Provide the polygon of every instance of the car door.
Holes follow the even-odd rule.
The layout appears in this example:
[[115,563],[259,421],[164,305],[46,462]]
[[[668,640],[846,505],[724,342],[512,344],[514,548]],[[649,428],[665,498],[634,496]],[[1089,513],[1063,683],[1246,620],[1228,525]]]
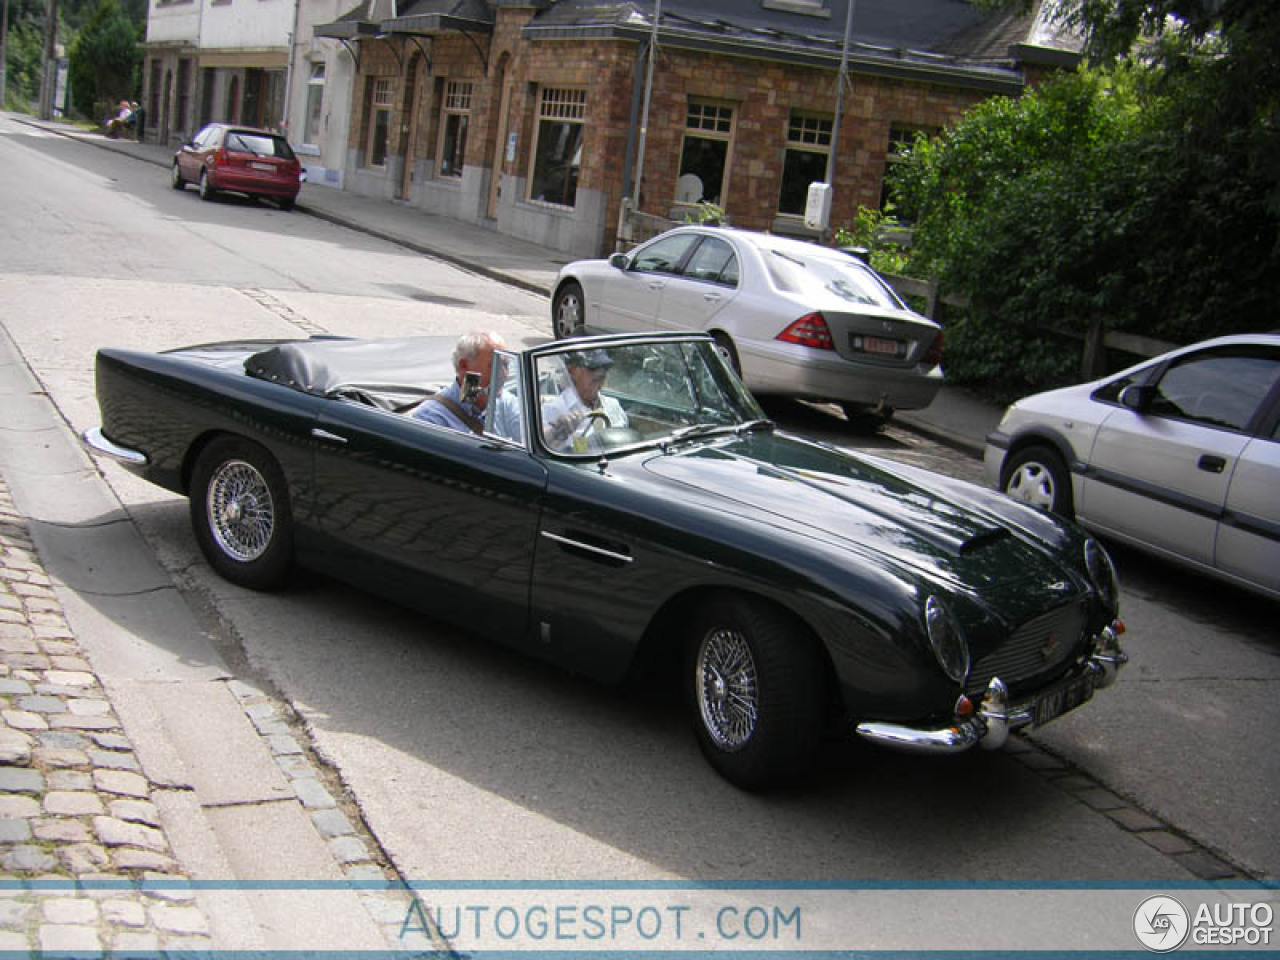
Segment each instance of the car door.
[[436,616],[506,643],[519,644],[525,639],[533,548],[547,471],[520,443],[438,427],[406,416],[354,403],[332,401],[321,413],[314,426],[316,495],[330,564],[342,565],[344,575]]
[[1273,413],[1271,429],[1250,440],[1240,455],[1228,489],[1226,506],[1216,542],[1215,565],[1225,573],[1242,579],[1280,598],[1280,417]]
[[1214,348],[1178,357],[1162,370],[1151,387],[1150,401],[1140,410],[1119,406],[1103,421],[1095,437],[1081,489],[1080,519],[1095,527],[1210,567],[1214,564],[1216,540],[1231,481],[1242,454],[1250,442],[1249,429],[1271,387],[1274,370],[1264,348],[1242,345]]
[[599,306],[595,313],[601,330],[629,332],[653,330],[664,292],[671,278],[676,275],[683,259],[700,237],[694,233],[678,233],[660,237],[636,250],[625,269],[612,269],[608,271],[602,284]]
[[707,330],[715,319],[738,295],[740,278],[738,257],[732,245],[720,237],[706,236],[687,254],[678,274],[667,280],[656,318],[655,328],[660,331],[686,329]]
[[217,127],[207,126],[197,133],[191,142],[180,147],[178,157],[178,162],[184,179],[190,182],[198,182],[205,155],[209,147],[209,143],[215,136]]

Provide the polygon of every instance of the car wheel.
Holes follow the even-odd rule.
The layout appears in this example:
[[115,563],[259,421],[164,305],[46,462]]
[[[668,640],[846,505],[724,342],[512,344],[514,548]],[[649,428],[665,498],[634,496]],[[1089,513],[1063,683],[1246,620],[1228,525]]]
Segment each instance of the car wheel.
[[202,552],[215,571],[229,581],[255,590],[269,590],[283,582],[292,564],[293,542],[291,513],[284,476],[272,456],[259,445],[238,438],[228,437],[215,440],[200,454],[193,472],[189,504],[193,530]]
[[695,618],[688,642],[685,674],[691,710],[701,750],[716,771],[740,788],[755,789],[774,784],[787,777],[805,772],[818,745],[822,716],[822,672],[809,636],[781,612],[759,600],[725,596],[707,603]]
[[217,191],[212,185],[207,170],[202,170],[200,176],[198,187],[199,196],[205,201],[210,201],[215,198]]
[[280,210],[287,212],[293,210],[295,205],[295,198],[289,197],[279,197],[276,201]]
[[1007,460],[1003,470],[1002,491],[1017,500],[1068,518],[1073,516],[1073,504],[1069,471],[1060,455],[1049,447],[1037,445],[1021,449]]
[[185,182],[182,176],[179,164],[175,161],[172,165],[171,172],[171,184],[174,190],[183,190],[185,187]]
[[712,335],[717,347],[726,358],[734,372],[741,378],[742,372],[738,354],[730,336],[722,331],[715,331]]
[[578,283],[570,281],[564,284],[556,293],[553,305],[553,333],[556,339],[563,339],[582,335],[585,321],[583,291]]

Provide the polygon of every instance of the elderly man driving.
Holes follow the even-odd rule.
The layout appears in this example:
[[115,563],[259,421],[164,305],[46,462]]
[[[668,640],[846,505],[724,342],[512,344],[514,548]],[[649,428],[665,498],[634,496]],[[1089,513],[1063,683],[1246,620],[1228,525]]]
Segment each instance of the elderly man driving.
[[546,403],[542,410],[544,438],[551,448],[563,452],[601,452],[604,448],[602,430],[609,428],[628,427],[628,417],[617,399],[600,393],[613,362],[608,352],[602,348],[565,353],[564,362],[571,383],[556,397]]

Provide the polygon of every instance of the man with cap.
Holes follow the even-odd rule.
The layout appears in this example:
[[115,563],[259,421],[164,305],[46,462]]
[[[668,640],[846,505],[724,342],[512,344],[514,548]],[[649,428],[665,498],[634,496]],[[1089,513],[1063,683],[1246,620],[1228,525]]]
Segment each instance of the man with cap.
[[554,450],[580,453],[604,451],[603,429],[628,427],[627,415],[615,398],[601,394],[601,390],[613,361],[605,349],[589,349],[569,352],[564,357],[565,368],[571,382],[559,395],[546,403],[542,408],[543,433],[547,444]]

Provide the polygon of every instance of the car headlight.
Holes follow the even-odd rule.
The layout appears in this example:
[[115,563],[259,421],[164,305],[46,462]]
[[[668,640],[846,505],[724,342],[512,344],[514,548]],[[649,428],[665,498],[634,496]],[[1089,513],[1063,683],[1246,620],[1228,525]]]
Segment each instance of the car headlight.
[[1113,563],[1104,548],[1096,540],[1090,539],[1085,543],[1084,554],[1086,569],[1095,588],[1105,603],[1114,609],[1118,602],[1119,589],[1118,578]]
[[954,616],[943,602],[935,596],[930,596],[923,607],[927,635],[935,657],[947,676],[962,684],[967,678],[970,667],[970,655],[968,645]]

